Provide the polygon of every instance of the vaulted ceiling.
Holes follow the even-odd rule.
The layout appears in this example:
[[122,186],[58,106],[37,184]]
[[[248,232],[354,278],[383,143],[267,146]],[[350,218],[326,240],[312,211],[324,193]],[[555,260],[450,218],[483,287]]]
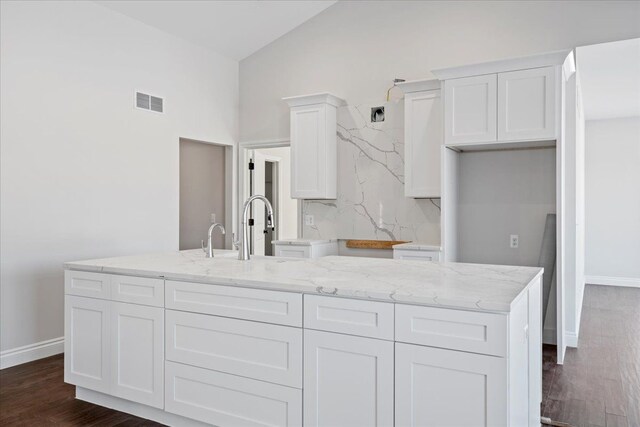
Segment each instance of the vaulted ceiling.
[[97,3],[154,27],[212,50],[222,55],[235,60],[242,60],[334,4],[334,0],[310,1],[150,1],[110,1],[95,1]]

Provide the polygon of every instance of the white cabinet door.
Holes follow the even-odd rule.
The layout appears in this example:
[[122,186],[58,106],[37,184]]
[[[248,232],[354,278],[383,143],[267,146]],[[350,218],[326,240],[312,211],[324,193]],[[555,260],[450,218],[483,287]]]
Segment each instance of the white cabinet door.
[[65,295],[65,371],[64,376],[65,382],[101,392],[108,393],[110,389],[109,337],[110,317],[110,301],[76,296]]
[[303,199],[335,199],[337,191],[337,156],[336,133],[336,107],[326,104],[316,104],[295,107],[291,109],[291,164],[292,171],[291,180],[291,197]]
[[440,151],[442,144],[442,104],[439,90],[409,93],[405,94],[405,196],[419,198],[440,198]]
[[118,397],[163,409],[164,396],[163,381],[164,345],[164,309],[160,308],[116,302],[111,302],[111,355],[110,359],[111,367],[111,394]]
[[420,427],[435,426],[440,427],[453,426],[458,427],[503,426],[507,424],[507,372],[506,359],[502,358],[400,343],[396,343],[395,354],[395,427],[412,426]]
[[445,113],[444,117],[445,127],[445,144],[452,145],[491,142],[497,140],[497,124],[496,120],[497,110],[497,74],[484,75],[446,80],[444,84],[445,92]]
[[305,426],[346,427],[354,427],[393,426],[393,383],[393,343],[375,339],[350,336],[332,333],[305,330],[304,411]]
[[522,70],[498,74],[498,139],[502,141],[521,140],[556,139],[555,108],[556,104],[555,95],[555,74],[554,67],[541,68]]

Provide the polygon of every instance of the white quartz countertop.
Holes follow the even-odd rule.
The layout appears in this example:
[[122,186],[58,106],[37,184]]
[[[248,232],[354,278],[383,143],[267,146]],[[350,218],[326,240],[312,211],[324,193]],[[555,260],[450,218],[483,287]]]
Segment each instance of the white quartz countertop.
[[542,268],[476,264],[425,262],[371,258],[332,256],[314,259],[263,257],[254,256],[250,261],[238,261],[234,251],[215,251],[215,258],[205,258],[203,251],[198,250],[119,257],[65,263],[64,267],[68,269],[179,280],[316,294],[322,294],[435,306],[498,312],[508,312],[523,292],[542,272]]

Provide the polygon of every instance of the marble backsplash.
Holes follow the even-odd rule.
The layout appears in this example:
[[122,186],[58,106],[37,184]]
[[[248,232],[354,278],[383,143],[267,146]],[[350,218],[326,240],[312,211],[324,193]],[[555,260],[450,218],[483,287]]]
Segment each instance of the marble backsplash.
[[434,244],[440,244],[440,199],[413,199],[404,196],[404,124],[403,103],[389,102],[383,104],[385,108],[385,121],[373,124],[370,119],[371,108],[381,104],[339,107],[337,111],[338,179],[336,200],[304,200],[302,213],[314,216],[314,226],[303,225],[303,238],[318,238],[404,240]]

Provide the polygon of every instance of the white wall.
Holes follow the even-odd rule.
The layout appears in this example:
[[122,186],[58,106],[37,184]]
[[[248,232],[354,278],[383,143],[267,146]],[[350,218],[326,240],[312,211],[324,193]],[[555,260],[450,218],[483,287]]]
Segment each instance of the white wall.
[[[238,63],[192,45],[91,2],[1,2],[1,10],[1,301],[1,350],[6,350],[63,336],[63,261],[178,249],[179,137],[231,144],[237,139]],[[166,113],[162,115],[132,108],[136,89],[165,97]]]
[[623,118],[591,121],[586,121],[585,134],[586,145],[585,184],[586,261],[585,266],[587,283],[597,283],[601,279],[610,284],[634,284],[640,287],[640,117]]
[[[554,148],[538,149],[470,152],[460,154],[458,229],[458,261],[475,263],[538,266],[540,252],[547,214],[556,212],[556,157]],[[510,248],[510,237],[513,233],[519,236],[518,248]]]
[[246,59],[240,62],[241,140],[248,141],[289,137],[289,119],[287,105],[280,99],[286,96],[328,91],[345,98],[352,105],[383,100],[394,77],[409,79],[429,78],[431,69],[524,55],[594,43],[640,36],[640,2],[586,1],[558,1],[550,2],[528,1],[499,2],[457,1],[440,2],[360,1],[344,1],[336,4]]

